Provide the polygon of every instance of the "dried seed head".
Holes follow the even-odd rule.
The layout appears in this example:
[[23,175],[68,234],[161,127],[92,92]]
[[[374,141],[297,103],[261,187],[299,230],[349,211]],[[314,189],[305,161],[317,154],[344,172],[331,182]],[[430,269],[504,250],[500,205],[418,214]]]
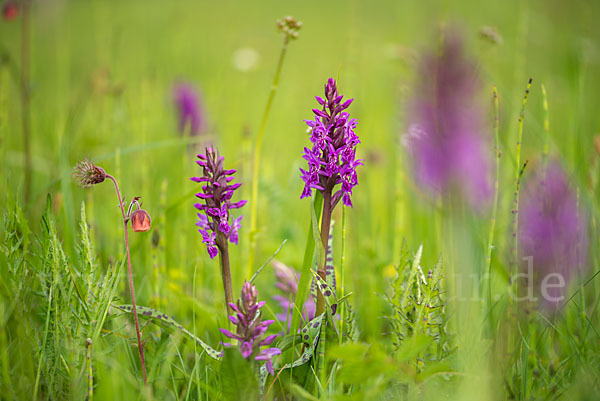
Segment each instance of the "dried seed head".
[[135,232],[145,232],[151,230],[151,219],[149,215],[144,209],[139,209],[134,211],[131,215],[131,220],[132,230]]
[[479,30],[479,37],[482,39],[487,41],[492,44],[499,45],[503,45],[503,40],[501,36],[496,28],[492,26],[482,26]]
[[88,159],[84,158],[84,160],[80,162],[75,166],[75,170],[73,176],[78,182],[81,187],[86,188],[90,187],[96,184],[102,183],[107,177],[106,172],[102,168],[95,165]]
[[298,32],[302,26],[302,22],[290,16],[287,16],[282,19],[277,19],[277,27],[279,31],[283,33],[287,38],[296,39],[298,38]]

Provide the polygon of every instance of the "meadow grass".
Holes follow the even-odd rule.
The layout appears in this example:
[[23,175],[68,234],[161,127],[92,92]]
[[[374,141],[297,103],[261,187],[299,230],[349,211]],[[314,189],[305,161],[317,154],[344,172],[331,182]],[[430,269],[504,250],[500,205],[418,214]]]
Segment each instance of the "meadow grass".
[[[600,161],[598,105],[600,49],[599,3],[587,1],[436,2],[240,2],[32,1],[28,104],[31,122],[22,122],[21,20],[0,21],[0,204],[3,210],[0,249],[0,399],[121,399],[196,400],[265,398],[282,399],[573,400],[596,400],[600,381],[600,298],[598,232]],[[262,319],[274,319],[278,311],[271,256],[301,272],[296,304],[305,304],[319,257],[327,257],[319,233],[322,198],[301,199],[302,148],[310,145],[303,120],[313,118],[314,98],[332,76],[346,98],[354,98],[350,113],[358,120],[358,156],[364,161],[352,199],[354,208],[338,206],[333,213],[333,258],[337,276],[337,313],[326,315],[305,344],[297,335],[287,336],[273,376],[253,369],[234,348],[219,356],[225,338],[217,328],[227,327],[219,263],[209,258],[196,226],[195,195],[200,189],[188,178],[199,174],[194,155],[208,137],[237,172],[239,199],[254,200],[244,208],[239,245],[229,247],[234,298],[238,297],[244,281],[252,279],[266,303]],[[400,142],[411,116],[407,112],[421,50],[434,47],[441,27],[459,25],[469,53],[478,63],[483,108],[487,113],[489,157],[497,184],[494,206],[477,213],[458,201],[432,198],[412,174],[409,152]],[[560,160],[587,215],[589,251],[586,271],[572,283],[566,301],[555,314],[511,299],[512,275],[516,270],[519,186],[551,158]],[[73,166],[86,156],[117,178],[126,201],[141,195],[152,220],[152,231],[130,234],[131,260],[148,380],[144,387],[130,297],[119,205],[109,184],[81,190],[73,179]],[[179,135],[171,91],[175,81],[186,80],[201,90],[209,125],[204,136]],[[289,14],[304,22],[298,39],[286,44],[284,66],[278,65],[282,39],[274,21]],[[260,56],[250,70],[238,70],[232,61],[233,53],[248,47]],[[482,26],[496,27],[503,43],[493,43],[479,34]],[[290,334],[304,327],[298,308],[292,312]],[[526,106],[523,97],[528,78],[534,78]],[[270,332],[284,332],[287,322],[275,322]],[[30,130],[30,151],[23,143],[24,130]],[[31,186],[28,192],[28,151],[31,155]],[[455,295],[468,290],[467,300]]]

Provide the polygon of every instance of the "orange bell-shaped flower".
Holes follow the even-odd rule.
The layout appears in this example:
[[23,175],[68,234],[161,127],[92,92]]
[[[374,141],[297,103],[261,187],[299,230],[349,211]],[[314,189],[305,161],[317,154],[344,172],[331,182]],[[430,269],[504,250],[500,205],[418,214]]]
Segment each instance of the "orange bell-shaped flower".
[[144,209],[139,209],[134,211],[131,215],[131,225],[134,232],[145,232],[151,230],[151,219],[149,215]]

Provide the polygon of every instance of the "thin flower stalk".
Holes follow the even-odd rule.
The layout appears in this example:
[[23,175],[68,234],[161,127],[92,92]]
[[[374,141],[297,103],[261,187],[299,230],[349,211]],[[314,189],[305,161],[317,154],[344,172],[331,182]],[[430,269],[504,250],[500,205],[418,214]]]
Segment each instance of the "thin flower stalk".
[[[76,165],[74,175],[81,187],[86,188],[103,182],[108,179],[113,182],[118,199],[124,226],[124,234],[128,271],[129,285],[132,302],[137,339],[144,382],[146,385],[147,379],[145,361],[142,341],[139,326],[132,273],[128,231],[128,224],[131,219],[134,231],[148,231],[150,228],[150,218],[146,211],[142,210],[139,197],[135,197],[130,204],[126,214],[123,201],[117,181],[112,175],[106,173],[104,169],[93,164],[90,160],[85,159]],[[135,211],[132,208],[137,207]]]
[[488,289],[489,301],[491,304],[491,262],[494,245],[495,230],[497,218],[497,214],[499,198],[499,188],[500,166],[501,153],[499,141],[499,104],[497,88],[494,85],[493,90],[494,118],[494,130],[495,152],[495,171],[494,192],[494,196],[492,208],[492,216],[490,222],[490,229],[488,239],[487,263],[488,267]]
[[525,92],[519,117],[516,148],[515,163],[515,187],[513,195],[513,206],[512,210],[513,218],[513,230],[512,234],[513,238],[512,249],[512,257],[515,268],[518,263],[518,256],[519,252],[518,248],[519,244],[518,234],[519,228],[519,194],[522,176],[527,165],[527,160],[521,167],[521,153],[523,133],[524,116],[533,78],[530,78]]
[[22,130],[24,148],[25,168],[24,200],[28,203],[31,193],[31,176],[32,172],[31,161],[31,123],[30,90],[31,86],[30,79],[30,51],[31,17],[31,0],[24,0],[22,4],[21,44],[21,72],[20,76],[21,80],[20,85]]
[[258,185],[262,146],[266,125],[270,111],[278,86],[283,65],[289,42],[298,38],[298,32],[302,26],[302,22],[290,16],[286,17],[277,21],[277,27],[279,31],[283,33],[283,42],[275,74],[273,80],[256,139],[253,160],[253,169],[251,195],[250,234],[250,248],[246,276],[250,277],[252,274],[256,250],[257,220],[258,194]]

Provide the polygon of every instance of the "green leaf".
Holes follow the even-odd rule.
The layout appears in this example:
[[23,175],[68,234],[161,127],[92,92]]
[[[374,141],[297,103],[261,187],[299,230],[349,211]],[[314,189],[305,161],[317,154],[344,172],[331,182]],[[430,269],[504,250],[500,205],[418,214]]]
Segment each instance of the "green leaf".
[[414,359],[427,349],[433,342],[433,338],[424,334],[420,334],[413,337],[408,338],[402,342],[397,354],[397,359],[401,361],[408,361]]
[[[220,360],[220,353],[211,347],[185,328],[172,318],[161,312],[149,307],[141,306],[137,306],[136,309],[139,316],[150,318],[155,322],[162,323],[166,325],[174,327],[182,332],[201,346],[209,356],[216,360]],[[133,309],[132,305],[113,305],[112,306],[126,313],[133,313]]]
[[252,363],[245,359],[237,348],[225,348],[221,364],[220,374],[221,378],[221,388],[223,399],[232,401],[245,400],[251,401],[259,399],[259,393],[257,380],[252,368]]
[[298,333],[299,334],[289,334],[283,337],[277,344],[277,348],[278,348],[283,352],[291,347],[295,345],[302,344],[303,342],[302,335]]
[[[413,260],[413,262],[411,266],[410,274],[409,278],[407,282],[412,283],[414,279],[415,274],[417,273],[417,269],[420,263],[421,257],[422,257],[423,245],[421,244]],[[410,289],[410,285],[407,285],[402,300],[401,305],[405,305],[406,304],[406,300]]]
[[338,304],[336,299],[334,290],[312,269],[310,271],[316,281],[317,285],[323,294],[325,302],[328,307],[327,312],[328,318],[336,314]]
[[300,357],[292,363],[286,364],[283,368],[285,369],[297,367],[310,361],[314,353],[314,351],[318,343],[321,326],[324,315],[320,315],[309,322],[303,327],[300,333],[302,342],[305,346],[304,351]]
[[267,260],[253,275],[249,281],[251,283],[255,282],[254,281],[257,277],[262,271],[280,251],[287,241],[287,239],[285,239],[280,246],[275,252],[275,253],[270,256]]
[[[308,229],[307,236],[307,242],[301,271],[300,272],[300,278],[295,305],[304,305],[310,282],[310,276],[309,272],[313,263],[315,240],[314,242],[313,229],[313,223],[311,219],[311,223]],[[323,202],[323,198],[319,191],[317,191],[314,200],[314,204],[310,204],[311,214],[313,210],[317,214],[321,212]],[[294,311],[292,318],[291,332],[296,332],[300,326],[301,318],[301,311],[299,312]]]
[[300,386],[294,383],[293,382],[290,388],[292,394],[300,400],[313,401],[317,401],[318,399],[303,388]]

